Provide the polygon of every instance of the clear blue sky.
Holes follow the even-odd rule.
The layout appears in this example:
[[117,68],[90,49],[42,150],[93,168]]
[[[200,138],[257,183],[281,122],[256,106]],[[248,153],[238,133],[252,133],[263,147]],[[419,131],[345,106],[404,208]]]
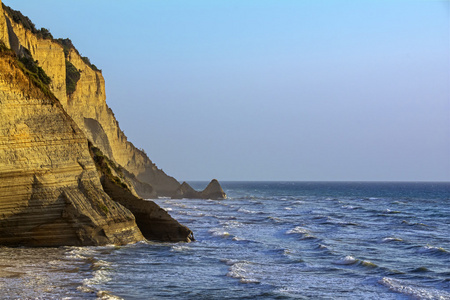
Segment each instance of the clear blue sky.
[[128,138],[139,148],[144,148],[154,162],[165,171],[179,180],[313,180],[418,180],[450,181],[450,14],[449,1],[421,0],[270,0],[211,0],[207,1],[163,0],[156,1],[74,0],[2,0],[5,4],[27,15],[37,26],[49,28],[54,37],[69,37],[81,53],[102,69],[106,81],[107,99]]

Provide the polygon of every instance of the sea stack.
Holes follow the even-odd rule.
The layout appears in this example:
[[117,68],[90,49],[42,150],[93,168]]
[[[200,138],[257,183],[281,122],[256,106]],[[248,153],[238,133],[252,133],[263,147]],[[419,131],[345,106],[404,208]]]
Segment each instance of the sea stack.
[[201,197],[204,199],[211,199],[216,200],[225,199],[227,198],[226,194],[219,183],[216,179],[213,179],[208,185],[201,193]]

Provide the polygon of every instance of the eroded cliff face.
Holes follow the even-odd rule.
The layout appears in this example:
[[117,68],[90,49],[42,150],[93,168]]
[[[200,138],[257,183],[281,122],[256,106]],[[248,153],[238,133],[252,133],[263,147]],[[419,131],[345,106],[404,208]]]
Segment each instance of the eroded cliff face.
[[[158,196],[167,196],[186,197],[180,188],[180,183],[172,177],[167,175],[154,164],[143,151],[139,150],[130,142],[122,131],[112,111],[106,103],[105,84],[102,73],[83,59],[73,46],[68,47],[52,39],[39,38],[21,24],[16,22],[6,13],[0,10],[0,39],[18,54],[28,51],[51,79],[50,88],[53,93],[59,100],[65,110],[73,119],[89,140],[114,162],[125,168],[126,181],[132,193],[145,198],[152,198]],[[73,91],[68,92],[67,75],[67,61],[79,72],[79,78]]]
[[19,65],[15,56],[4,49],[0,52],[0,244],[8,245],[46,246],[123,244],[142,240],[143,236],[137,226],[133,214],[128,210],[110,199],[101,186],[97,171],[89,152],[86,137],[54,96],[46,94],[34,84]]
[[[19,54],[27,49],[52,80],[50,86],[51,90],[61,103],[67,112],[82,130],[90,141],[111,159],[122,166],[133,175],[129,180],[133,188],[143,197],[155,196],[154,192],[149,194],[147,184],[151,185],[154,191],[161,195],[168,195],[178,188],[179,184],[174,178],[167,175],[161,170],[141,151],[128,141],[121,129],[112,111],[106,104],[105,83],[101,72],[93,69],[90,65],[86,63],[74,48],[69,48],[66,56],[64,52],[64,47],[59,43],[51,39],[45,39],[39,38],[21,24],[15,23],[8,14],[2,11],[0,13],[5,18],[0,18],[0,40]],[[80,78],[73,93],[68,96],[66,84],[66,60],[73,64],[80,73]]]

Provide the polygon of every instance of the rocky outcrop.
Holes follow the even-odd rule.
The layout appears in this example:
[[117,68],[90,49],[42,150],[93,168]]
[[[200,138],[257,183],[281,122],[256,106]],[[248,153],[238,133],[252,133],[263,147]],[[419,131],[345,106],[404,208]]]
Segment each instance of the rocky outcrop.
[[134,195],[124,181],[126,179],[123,174],[124,169],[116,166],[113,162],[101,153],[99,149],[91,145],[91,154],[96,164],[98,170],[101,175],[101,183],[106,193],[115,201],[119,203],[131,211],[136,218],[136,222],[144,237],[150,240],[154,240],[168,242],[189,242],[195,239],[191,230],[174,219],[164,210],[152,201],[144,200]]
[[86,137],[69,115],[65,112],[59,101],[28,71],[19,64],[15,55],[2,46],[0,52],[0,244],[7,245],[46,246],[123,244],[142,240],[143,237],[135,222],[135,218],[129,210],[113,201],[104,191],[100,182],[96,168],[89,152]]

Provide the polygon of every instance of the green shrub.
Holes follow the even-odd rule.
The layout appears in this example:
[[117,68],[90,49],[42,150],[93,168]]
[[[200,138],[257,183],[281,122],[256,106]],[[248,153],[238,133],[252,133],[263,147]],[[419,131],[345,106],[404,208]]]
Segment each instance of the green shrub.
[[70,61],[66,60],[65,62],[66,64],[66,91],[68,95],[71,95],[76,89],[77,82],[78,82],[81,76],[80,72]]
[[17,11],[7,6],[2,3],[3,10],[7,12],[7,13],[13,20],[15,22],[22,25],[25,28],[31,31],[32,33],[37,34],[38,32],[34,24],[28,17],[23,15],[20,11]]

